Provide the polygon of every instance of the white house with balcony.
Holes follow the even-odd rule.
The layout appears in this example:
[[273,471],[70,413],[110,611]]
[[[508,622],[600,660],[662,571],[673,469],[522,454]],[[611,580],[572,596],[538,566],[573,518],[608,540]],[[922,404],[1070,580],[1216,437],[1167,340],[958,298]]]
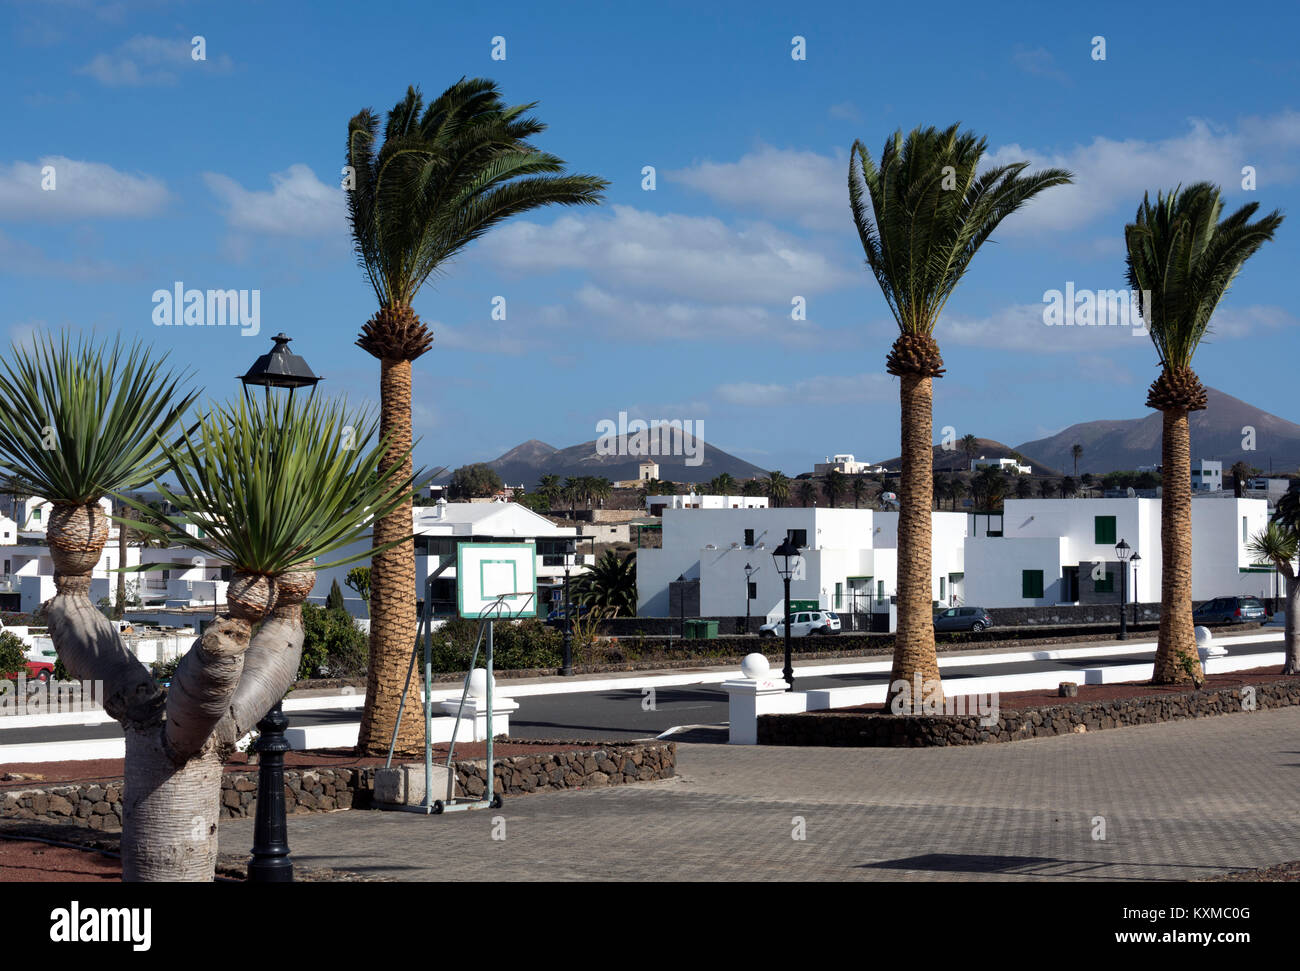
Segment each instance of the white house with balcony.
[[970,472],[976,472],[985,467],[994,467],[1005,473],[1031,474],[1033,468],[1028,465],[1021,465],[1014,457],[990,458],[981,456],[970,460]]
[[[456,555],[458,543],[515,543],[530,542],[535,543],[538,587],[538,614],[545,618],[553,594],[562,587],[565,571],[566,544],[572,540],[577,547],[568,567],[573,578],[595,563],[592,537],[580,537],[577,528],[561,526],[515,502],[477,503],[450,503],[440,499],[433,507],[415,507],[412,512],[416,562],[417,600],[423,601],[428,579],[433,578],[432,594],[434,613],[441,616],[456,612]],[[369,566],[369,557],[341,566],[319,570],[309,601],[322,605],[330,591],[333,581],[337,578],[349,613],[359,617],[367,616],[365,602],[345,583],[348,572],[357,566]],[[340,557],[371,548],[371,539],[367,537],[335,556]]]
[[719,495],[698,495],[693,492],[687,495],[646,495],[645,500],[647,514],[659,516],[667,509],[702,509],[706,510],[725,509],[749,509],[768,508],[769,500],[767,496]]
[[1223,465],[1221,461],[1212,461],[1203,459],[1192,465],[1190,473],[1191,481],[1191,487],[1193,491],[1221,491],[1223,487]]
[[[965,544],[965,603],[987,608],[1119,603],[1125,592],[1125,570],[1116,549],[1121,540],[1140,556],[1136,565],[1128,559],[1127,602],[1155,603],[1161,599],[1161,500],[1149,498],[1005,499],[1000,531],[973,529]],[[1251,537],[1263,529],[1268,521],[1267,502],[1256,499],[1213,499],[1208,496],[1192,499],[1192,597],[1196,602],[1229,595],[1267,595],[1272,583],[1272,569],[1255,564],[1246,547]]]
[[[801,550],[800,567],[791,583],[791,600],[813,601],[823,608],[871,613],[897,594],[897,513],[845,508],[756,508],[744,509],[664,509],[661,547],[637,551],[638,616],[671,617],[669,590],[678,577],[699,582],[699,614],[706,617],[745,616],[775,617],[783,611],[784,587],[773,560],[773,551],[788,535]],[[937,602],[950,603],[961,594],[964,573],[963,550],[968,520],[964,513],[934,512],[932,595]]]
[[881,472],[885,471],[883,467],[875,466],[868,462],[858,462],[852,453],[841,453],[827,458],[823,463],[814,463],[813,473],[817,476],[823,476],[832,471],[837,471],[850,475],[857,475],[872,472]]

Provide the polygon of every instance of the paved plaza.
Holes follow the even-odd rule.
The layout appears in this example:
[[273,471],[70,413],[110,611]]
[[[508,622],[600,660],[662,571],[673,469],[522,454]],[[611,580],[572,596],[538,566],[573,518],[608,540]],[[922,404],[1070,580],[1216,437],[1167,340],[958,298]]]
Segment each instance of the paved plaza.
[[[397,880],[1188,880],[1300,858],[1300,707],[1005,744],[929,749],[790,748],[679,743],[678,777],[670,781],[508,798],[504,808],[433,817],[394,812],[358,811],[292,816],[288,832],[295,862]],[[252,844],[252,819],[221,821],[221,852],[244,854]]]

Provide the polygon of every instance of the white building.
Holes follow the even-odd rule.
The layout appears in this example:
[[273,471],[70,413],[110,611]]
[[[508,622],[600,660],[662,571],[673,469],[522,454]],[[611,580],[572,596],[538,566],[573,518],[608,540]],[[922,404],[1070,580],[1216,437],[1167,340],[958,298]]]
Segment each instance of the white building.
[[868,462],[857,462],[853,454],[843,453],[826,458],[826,462],[814,464],[813,474],[817,476],[823,476],[833,470],[850,475],[855,475],[873,472],[884,472],[883,467],[875,466]]
[[1221,461],[1201,460],[1191,467],[1191,487],[1193,491],[1221,491],[1223,487],[1223,469]]
[[638,467],[638,481],[642,481],[659,480],[660,468],[658,463],[646,461],[640,463]]
[[1016,459],[1010,457],[1000,458],[987,458],[981,455],[978,459],[970,459],[970,471],[975,472],[984,467],[993,466],[1004,472],[1025,474],[1029,474],[1033,471],[1031,466],[1019,464]]
[[[1135,569],[1130,565],[1128,602],[1152,603],[1160,601],[1161,569],[1161,500],[1145,498],[1109,498],[1105,499],[1005,500],[1001,532],[971,533],[965,544],[965,604],[989,608],[1120,602],[1124,582],[1115,547],[1122,539],[1141,556]],[[1271,587],[1272,570],[1255,565],[1246,548],[1248,540],[1267,525],[1267,502],[1253,499],[1211,501],[1206,496],[1192,501],[1193,601],[1237,594],[1266,595]]]
[[[791,600],[811,601],[831,609],[868,612],[897,593],[897,513],[845,508],[668,508],[663,511],[662,547],[637,551],[638,616],[670,616],[669,585],[680,577],[699,581],[700,617],[745,616],[770,617],[783,611],[784,588],[771,553],[789,535],[801,551],[801,567],[791,584]],[[968,518],[962,513],[932,512],[934,530],[932,598],[945,604],[960,595],[963,578],[963,546]],[[755,568],[747,581],[745,566]]]
[[[14,502],[14,516],[19,532],[31,534],[42,534],[46,532],[53,507],[52,503],[39,496],[29,496]],[[113,501],[106,497],[99,499],[99,504],[107,517],[113,514]],[[117,527],[109,520],[110,535],[115,538]]]
[[[592,537],[579,538],[575,527],[561,527],[519,503],[449,503],[441,499],[434,507],[415,507],[412,514],[415,537],[417,600],[423,601],[427,580],[433,575],[433,606],[436,613],[445,615],[456,611],[456,544],[496,542],[508,543],[535,542],[539,615],[544,617],[549,610],[552,593],[562,586],[564,574],[564,551],[567,539],[579,542],[579,550],[569,571],[572,578],[594,564],[594,554],[582,551],[583,544],[591,545]],[[369,557],[342,566],[319,570],[310,601],[323,604],[336,578],[344,595],[345,605],[354,616],[366,617],[366,605],[346,583],[347,573],[356,566],[369,566]],[[372,542],[369,535],[331,558],[337,558],[371,548]]]
[[666,509],[746,509],[767,508],[770,504],[767,496],[743,496],[697,495],[692,493],[688,495],[650,495],[645,498],[647,514],[658,516]]

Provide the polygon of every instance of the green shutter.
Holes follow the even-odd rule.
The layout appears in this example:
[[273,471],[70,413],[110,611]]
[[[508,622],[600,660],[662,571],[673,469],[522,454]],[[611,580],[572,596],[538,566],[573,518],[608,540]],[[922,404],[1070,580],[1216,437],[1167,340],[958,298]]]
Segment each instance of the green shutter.
[[1095,593],[1111,593],[1115,592],[1115,573],[1107,571],[1103,579],[1096,580],[1094,586]]
[[1116,516],[1096,516],[1094,521],[1095,543],[1099,545],[1113,545],[1116,541]]
[[1043,597],[1044,575],[1043,570],[1023,570],[1022,575],[1022,597],[1028,599],[1039,599]]

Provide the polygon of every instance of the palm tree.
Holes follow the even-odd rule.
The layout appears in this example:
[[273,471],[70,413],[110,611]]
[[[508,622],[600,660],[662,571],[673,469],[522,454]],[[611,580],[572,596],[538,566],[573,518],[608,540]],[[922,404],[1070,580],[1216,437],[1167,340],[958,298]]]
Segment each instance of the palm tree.
[[960,475],[953,475],[949,481],[948,486],[948,493],[952,501],[952,509],[956,511],[958,501],[964,498],[968,490],[966,482]]
[[934,506],[936,510],[941,508],[942,499],[948,495],[948,482],[951,476],[946,476],[940,472],[933,473],[933,484]]
[[1286,657],[1282,674],[1300,674],[1300,630],[1297,626],[1297,613],[1300,609],[1300,584],[1294,563],[1300,550],[1300,532],[1292,525],[1277,521],[1276,515],[1264,530],[1252,537],[1247,549],[1255,556],[1257,562],[1266,562],[1274,566],[1284,578],[1286,603],[1285,614],[1285,633]]
[[546,499],[548,506],[553,507],[557,500],[561,491],[560,479],[558,475],[550,474],[546,474],[539,477],[538,492]]
[[606,477],[593,477],[592,482],[592,494],[595,500],[602,502],[610,497],[613,490],[613,483]]
[[[509,217],[551,204],[580,205],[599,203],[606,181],[591,176],[563,174],[564,161],[529,144],[546,126],[526,113],[533,105],[506,106],[491,79],[459,80],[425,108],[419,89],[411,87],[389,113],[382,147],[379,143],[379,117],[366,108],[349,120],[346,169],[354,183],[348,194],[349,219],[357,256],[378,299],[379,309],[365,324],[357,345],[380,361],[381,435],[393,453],[380,461],[381,472],[411,450],[411,363],[429,350],[433,337],[412,308],[414,299],[426,280],[472,242]],[[373,533],[371,635],[366,704],[362,716],[357,749],[372,755],[386,747],[396,723],[401,687],[417,631],[414,542],[392,543],[411,532],[411,508],[409,504],[376,521]],[[410,745],[420,732],[419,719],[405,719],[402,741]],[[411,474],[410,457],[402,459],[401,477]]]
[[1234,497],[1239,499],[1243,497],[1244,493],[1245,484],[1251,473],[1251,468],[1245,461],[1238,461],[1232,465],[1230,470],[1234,480]]
[[1016,480],[1015,489],[1017,499],[1027,499],[1031,497],[1033,490],[1031,482],[1026,478],[1022,476],[1018,476]]
[[592,608],[599,609],[606,617],[635,616],[637,600],[636,573],[636,552],[631,552],[621,558],[611,549],[606,549],[591,569],[577,578],[572,585],[574,602]]
[[803,480],[799,485],[796,491],[796,495],[802,506],[806,507],[815,504],[817,495],[817,490],[815,485],[809,480]]
[[746,479],[741,488],[741,494],[748,497],[757,497],[765,494],[765,489],[762,481],[757,478]]
[[780,507],[788,501],[790,493],[790,481],[782,472],[774,470],[766,478],[765,483],[767,494],[773,506]]
[[851,210],[867,260],[901,332],[887,358],[887,371],[900,378],[902,463],[898,533],[898,624],[890,683],[912,682],[915,674],[939,690],[939,673],[933,631],[931,538],[932,440],[932,380],[945,372],[933,331],[942,310],[979,249],[1001,222],[1042,190],[1071,181],[1069,173],[1055,168],[1025,176],[1029,162],[993,166],[977,172],[987,141],[953,126],[945,130],[915,128],[904,141],[901,129],[885,142],[878,169],[861,141],[852,146],[848,183]]
[[1051,498],[1056,490],[1056,485],[1050,477],[1044,477],[1039,484],[1039,493],[1041,498]]
[[1078,478],[1078,463],[1084,451],[1082,444],[1075,443],[1071,449],[1071,453],[1073,460],[1073,467],[1074,477]]
[[967,458],[967,468],[970,468],[969,462],[975,458],[979,450],[978,438],[972,434],[967,434],[961,438],[961,449]]
[[864,478],[860,476],[854,478],[851,488],[851,492],[854,503],[854,509],[859,508],[860,504],[866,501],[869,489],[868,481]]
[[843,495],[849,488],[846,474],[833,467],[826,475],[823,482],[823,490],[832,508],[834,508],[839,497]]
[[1159,192],[1155,206],[1146,195],[1133,222],[1125,227],[1129,287],[1143,294],[1143,317],[1160,359],[1161,375],[1151,384],[1146,404],[1163,412],[1162,459],[1163,487],[1161,499],[1162,597],[1158,643],[1153,681],[1161,684],[1203,680],[1192,621],[1191,580],[1192,575],[1189,412],[1206,408],[1208,394],[1191,366],[1197,346],[1207,332],[1216,306],[1247,259],[1272,237],[1283,218],[1277,211],[1251,223],[1259,204],[1252,201],[1221,221],[1222,200],[1218,186],[1200,182],[1183,191]]
[[576,505],[581,496],[581,478],[567,477],[564,482],[562,489],[562,499],[570,504],[570,518],[576,518]]

